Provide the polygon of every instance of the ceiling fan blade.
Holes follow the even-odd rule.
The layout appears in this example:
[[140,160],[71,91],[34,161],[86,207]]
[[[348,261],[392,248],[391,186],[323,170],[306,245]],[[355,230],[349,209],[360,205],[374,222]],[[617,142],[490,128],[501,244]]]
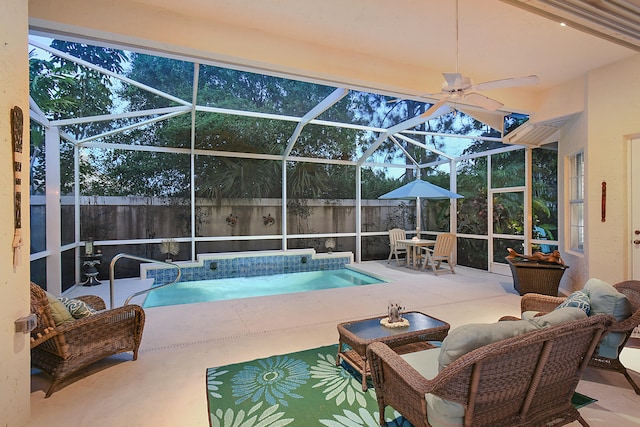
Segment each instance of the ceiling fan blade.
[[473,86],[472,90],[489,90],[505,88],[520,86],[524,86],[535,85],[539,83],[539,78],[535,75],[531,75],[525,77],[511,78],[496,80],[477,84]]
[[432,99],[438,100],[449,97],[449,94],[440,92],[436,93],[429,93],[418,96],[419,99],[411,98],[397,98],[386,101],[386,104],[394,104],[400,102],[407,101],[411,101],[422,102],[430,104]]
[[464,103],[478,106],[490,111],[495,111],[503,106],[501,102],[480,94],[471,92],[463,95],[463,99]]
[[434,104],[426,111],[422,114],[421,113],[420,117],[429,117],[436,114],[435,113],[450,99],[447,97],[445,97]]

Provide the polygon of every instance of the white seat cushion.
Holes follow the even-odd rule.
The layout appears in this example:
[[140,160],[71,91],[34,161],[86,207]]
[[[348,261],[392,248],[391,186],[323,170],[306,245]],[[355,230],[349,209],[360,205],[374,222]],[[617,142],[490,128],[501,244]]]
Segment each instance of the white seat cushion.
[[[427,405],[427,414],[429,423],[434,427],[458,427],[463,425],[465,410],[463,406],[454,402],[451,402],[431,394],[426,394],[425,397]],[[426,379],[432,379],[436,377],[439,371],[438,366],[438,359],[440,352],[440,347],[401,355],[402,358]]]
[[400,356],[407,362],[426,379],[432,379],[436,377],[438,373],[438,357],[440,352],[440,348],[433,348],[431,349],[405,354]]

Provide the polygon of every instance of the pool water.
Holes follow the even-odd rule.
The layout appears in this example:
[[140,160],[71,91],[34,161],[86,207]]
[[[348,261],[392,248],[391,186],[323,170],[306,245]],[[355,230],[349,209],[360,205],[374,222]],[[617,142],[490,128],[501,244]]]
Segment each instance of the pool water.
[[146,308],[182,304],[198,303],[250,297],[282,294],[336,288],[385,283],[385,281],[348,269],[330,270],[260,276],[184,282],[180,282],[150,292],[142,306]]

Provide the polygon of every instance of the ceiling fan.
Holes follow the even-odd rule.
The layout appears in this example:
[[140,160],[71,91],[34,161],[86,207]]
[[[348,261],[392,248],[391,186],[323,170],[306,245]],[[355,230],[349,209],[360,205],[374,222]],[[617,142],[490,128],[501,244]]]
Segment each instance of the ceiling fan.
[[458,4],[458,0],[456,0],[456,73],[443,73],[445,80],[442,86],[441,92],[433,93],[424,95],[424,97],[438,99],[440,104],[447,101],[457,103],[461,103],[469,105],[478,106],[487,110],[494,111],[502,107],[505,104],[477,92],[481,91],[521,86],[536,85],[540,79],[535,75],[531,75],[523,77],[503,79],[474,84],[470,78],[461,74],[458,70],[459,44],[459,32],[458,27],[459,23]]

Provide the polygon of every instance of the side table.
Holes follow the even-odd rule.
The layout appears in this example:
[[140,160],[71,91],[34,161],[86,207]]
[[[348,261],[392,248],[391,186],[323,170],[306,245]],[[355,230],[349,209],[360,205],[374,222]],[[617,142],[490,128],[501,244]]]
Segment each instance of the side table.
[[428,341],[442,341],[447,335],[450,328],[450,324],[420,312],[413,311],[405,313],[401,316],[409,321],[409,326],[396,328],[385,327],[380,324],[380,320],[388,316],[383,316],[341,323],[337,327],[339,335],[338,353],[336,357],[336,366],[340,365],[341,360],[356,369],[362,376],[362,390],[367,391],[366,377],[371,373],[367,362],[366,353],[367,346],[374,342],[383,342],[399,354],[403,354],[427,349],[433,347]]

